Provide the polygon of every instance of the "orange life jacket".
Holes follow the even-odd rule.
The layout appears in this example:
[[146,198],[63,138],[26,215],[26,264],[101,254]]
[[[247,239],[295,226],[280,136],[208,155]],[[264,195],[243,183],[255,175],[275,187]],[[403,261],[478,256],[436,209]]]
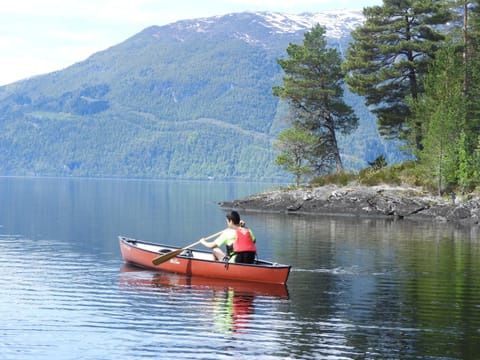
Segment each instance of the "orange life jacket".
[[233,249],[235,253],[250,251],[256,251],[256,247],[251,235],[250,230],[247,228],[243,227],[239,227],[236,231],[237,237],[233,245]]

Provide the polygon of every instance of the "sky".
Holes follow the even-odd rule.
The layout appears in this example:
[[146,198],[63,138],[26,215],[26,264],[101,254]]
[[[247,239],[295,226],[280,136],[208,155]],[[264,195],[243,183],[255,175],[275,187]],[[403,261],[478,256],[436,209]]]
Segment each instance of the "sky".
[[33,76],[59,70],[86,59],[91,55],[121,42],[152,25],[163,25],[180,20],[208,17],[236,12],[253,11],[271,11],[295,14],[306,12],[320,12],[328,10],[355,9],[382,4],[382,0],[2,0],[0,12],[0,86]]

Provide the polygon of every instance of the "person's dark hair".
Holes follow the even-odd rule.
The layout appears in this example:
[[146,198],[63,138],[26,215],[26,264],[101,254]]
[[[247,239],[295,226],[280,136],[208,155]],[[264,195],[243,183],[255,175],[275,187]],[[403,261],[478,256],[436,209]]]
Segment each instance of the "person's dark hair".
[[227,219],[232,221],[234,225],[239,225],[240,221],[240,215],[235,211],[231,211],[231,213],[226,216]]

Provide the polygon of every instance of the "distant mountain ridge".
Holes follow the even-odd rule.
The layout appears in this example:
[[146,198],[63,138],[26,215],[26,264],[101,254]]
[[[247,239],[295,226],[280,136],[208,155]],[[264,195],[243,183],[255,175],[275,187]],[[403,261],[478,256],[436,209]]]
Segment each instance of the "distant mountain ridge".
[[[299,15],[275,12],[248,12],[231,14],[206,18],[201,18],[194,20],[187,20],[176,22],[171,25],[179,29],[183,26],[187,29],[202,32],[207,32],[217,25],[222,23],[222,18],[231,19],[237,16],[237,19],[247,18],[264,26],[271,29],[275,33],[294,33],[303,32],[310,29],[319,23],[326,28],[326,36],[330,38],[339,38],[349,36],[350,32],[364,22],[364,18],[361,11],[353,10],[343,10],[341,11],[325,11],[321,13],[303,13]],[[253,28],[243,28],[243,32],[247,33]]]
[[[0,87],[0,175],[82,176],[156,178],[284,180],[290,177],[273,164],[276,154],[272,145],[280,131],[288,125],[285,116],[285,105],[272,95],[272,86],[281,84],[282,73],[276,59],[284,56],[289,42],[301,43],[305,32],[318,22],[326,26],[328,42],[343,54],[350,39],[350,31],[364,21],[361,12],[342,11],[313,14],[290,15],[270,12],[229,14],[215,17],[180,21],[162,26],[151,26],[121,43],[113,46],[65,69]],[[353,169],[362,167],[379,155],[385,154],[390,163],[402,155],[379,137],[373,117],[363,105],[362,99],[347,92],[345,96],[362,120],[359,130],[352,136],[341,139],[342,155],[347,165]]]

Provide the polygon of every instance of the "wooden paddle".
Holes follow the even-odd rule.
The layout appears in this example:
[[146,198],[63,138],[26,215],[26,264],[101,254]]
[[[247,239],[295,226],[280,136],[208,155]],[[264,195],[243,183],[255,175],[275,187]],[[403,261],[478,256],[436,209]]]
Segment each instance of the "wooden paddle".
[[[178,255],[184,251],[200,243],[202,241],[200,240],[187,246],[183,248],[173,251],[167,253],[156,257],[152,260],[153,265],[158,265],[163,263]],[[219,232],[211,235],[205,238],[204,239],[204,240],[208,240],[215,237],[219,236],[224,230],[223,230]]]

